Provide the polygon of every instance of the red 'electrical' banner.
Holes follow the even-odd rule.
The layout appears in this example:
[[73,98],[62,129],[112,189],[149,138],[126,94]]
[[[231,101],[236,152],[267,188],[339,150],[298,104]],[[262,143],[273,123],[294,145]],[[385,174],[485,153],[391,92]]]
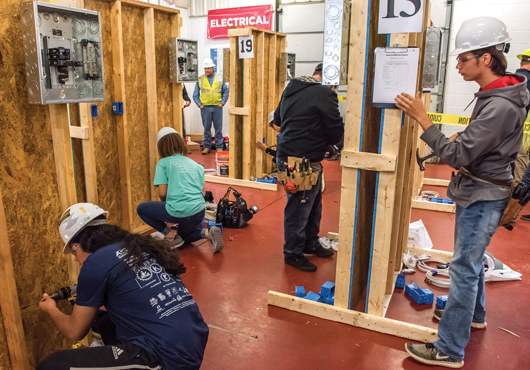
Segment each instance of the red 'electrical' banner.
[[212,10],[208,12],[208,38],[210,39],[229,38],[228,31],[231,27],[254,27],[271,30],[273,10],[272,5],[261,5],[259,6],[243,7]]

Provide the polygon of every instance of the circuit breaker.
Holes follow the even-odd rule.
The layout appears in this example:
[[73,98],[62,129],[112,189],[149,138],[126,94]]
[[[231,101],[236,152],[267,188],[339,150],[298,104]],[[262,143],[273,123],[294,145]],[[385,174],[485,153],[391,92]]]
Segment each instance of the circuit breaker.
[[197,40],[192,40],[180,38],[169,38],[169,55],[170,83],[177,83],[198,81],[199,74],[198,59],[198,44]]
[[105,93],[100,12],[34,1],[20,4],[27,84],[30,104],[51,104],[105,101]]
[[327,85],[347,85],[347,80],[348,58],[351,9],[351,0],[325,0],[324,44],[324,48],[322,78],[322,84]]

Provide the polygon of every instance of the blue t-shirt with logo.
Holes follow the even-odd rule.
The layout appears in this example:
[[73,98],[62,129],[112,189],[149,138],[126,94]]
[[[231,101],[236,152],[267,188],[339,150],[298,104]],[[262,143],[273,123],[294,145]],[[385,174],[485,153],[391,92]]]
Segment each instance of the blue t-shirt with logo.
[[181,218],[189,217],[205,209],[205,204],[203,192],[204,178],[204,167],[191,159],[180,154],[175,154],[171,156],[163,158],[157,163],[154,179],[154,187],[163,184],[168,185],[166,199],[166,209],[168,213],[174,217]]
[[126,249],[119,243],[103,247],[87,257],[81,269],[78,281],[76,305],[90,307],[106,307],[112,321],[116,325],[118,341],[132,342],[158,358],[161,364],[166,370],[175,369],[200,369],[204,351],[207,342],[209,330],[200,313],[198,307],[179,276],[170,275],[150,255],[145,258],[142,268],[134,270],[125,259]]

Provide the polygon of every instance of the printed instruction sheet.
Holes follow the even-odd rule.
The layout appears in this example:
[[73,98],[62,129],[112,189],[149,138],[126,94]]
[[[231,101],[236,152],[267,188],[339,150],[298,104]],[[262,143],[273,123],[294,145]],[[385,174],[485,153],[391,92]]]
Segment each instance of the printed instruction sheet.
[[419,56],[419,48],[415,47],[388,47],[386,48],[376,48],[375,53],[375,72],[372,103],[373,107],[396,109],[395,102],[395,97],[403,92],[415,96],[417,79]]

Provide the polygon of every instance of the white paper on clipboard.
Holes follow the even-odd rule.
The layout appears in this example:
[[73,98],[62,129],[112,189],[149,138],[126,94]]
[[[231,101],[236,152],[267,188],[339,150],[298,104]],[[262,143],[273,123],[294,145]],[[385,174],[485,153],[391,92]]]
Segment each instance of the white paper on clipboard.
[[375,72],[373,89],[372,106],[380,108],[397,109],[395,105],[395,97],[403,92],[415,96],[416,90],[419,56],[419,48],[415,47],[388,47],[384,48],[375,48]]

